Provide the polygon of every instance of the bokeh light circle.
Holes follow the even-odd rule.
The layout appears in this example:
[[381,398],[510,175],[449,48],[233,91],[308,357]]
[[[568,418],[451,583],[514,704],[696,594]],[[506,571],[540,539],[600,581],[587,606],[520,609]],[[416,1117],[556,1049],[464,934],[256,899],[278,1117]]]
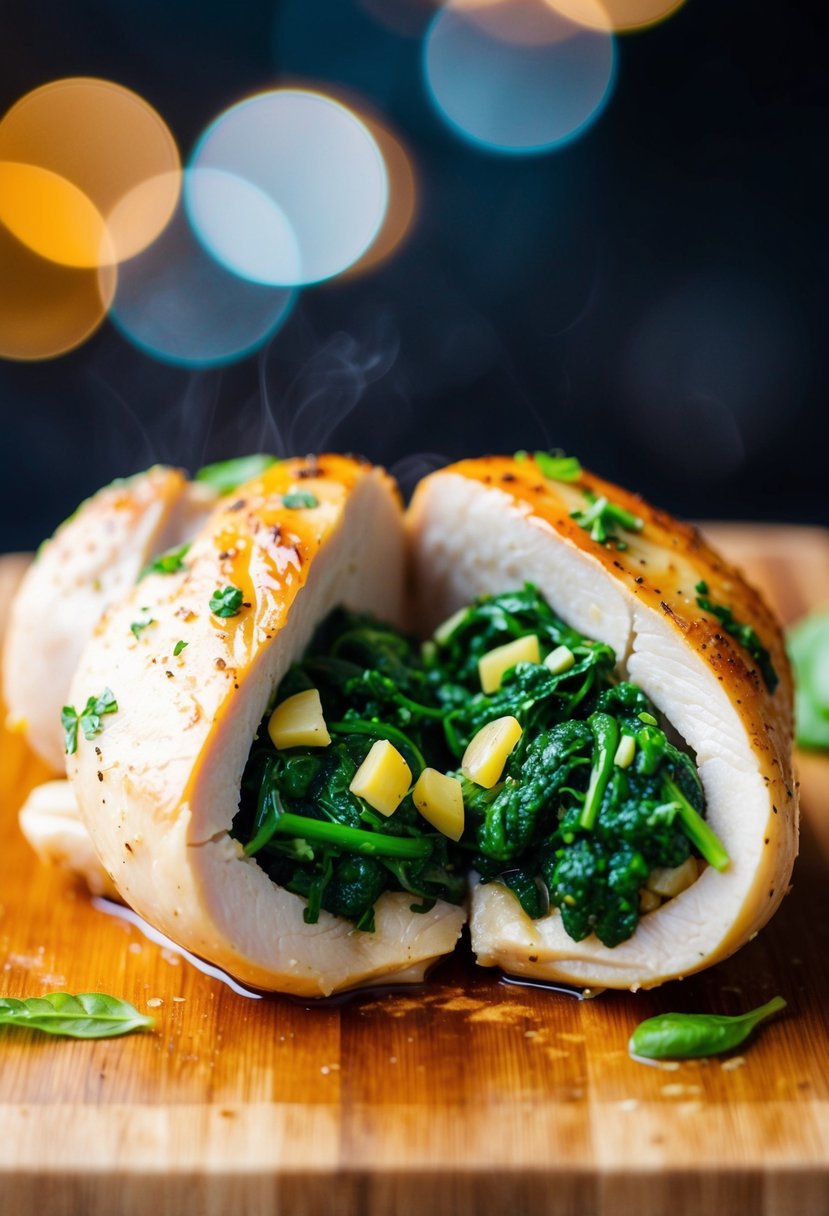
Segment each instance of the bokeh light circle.
[[[379,232],[363,255],[340,275],[340,279],[350,279],[376,269],[390,258],[408,236],[416,218],[418,202],[418,186],[412,154],[397,131],[392,129],[385,115],[381,115],[361,93],[353,89],[328,83],[325,92],[353,113],[366,127],[378,146],[385,166],[387,178],[387,206]],[[296,87],[311,88],[307,81]]]
[[86,195],[72,183],[54,172],[35,165],[4,161],[0,161],[0,221],[18,240],[40,256],[67,267],[96,268],[102,260],[112,262],[112,255],[108,233],[102,216]]
[[343,273],[343,277],[357,276],[375,268],[387,260],[406,238],[415,219],[417,204],[417,185],[412,158],[399,138],[385,125],[368,113],[360,113],[360,117],[378,145],[385,164],[388,182],[388,195],[386,211],[378,234],[361,257]]
[[[127,338],[146,353],[165,362],[200,368],[230,363],[260,348],[277,330],[289,314],[296,293],[288,288],[264,285],[236,275],[215,259],[193,232],[182,201],[160,237],[148,249],[120,266],[117,292],[110,313],[114,325]],[[152,198],[153,191],[164,190],[166,184],[150,181],[137,186],[133,196],[123,199],[113,218],[117,227],[119,208],[135,214],[141,211],[143,197]],[[200,184],[191,180],[210,170],[190,169],[184,173],[183,193]],[[238,189],[244,194],[245,182]]]
[[606,30],[588,29],[567,19],[542,0],[451,0],[434,18],[425,41],[424,66],[430,93],[439,112],[455,131],[477,147],[499,153],[528,155],[550,151],[575,139],[598,117],[608,98],[614,78],[615,50],[613,37]]
[[187,175],[185,185],[185,204],[195,232],[204,242],[209,252],[235,273],[253,282],[275,285],[302,281],[301,256],[293,228],[285,214],[275,201],[253,183],[227,171],[203,167]]
[[621,32],[628,32],[646,28],[663,21],[673,15],[685,4],[686,0],[603,0],[600,6],[593,0],[545,0],[551,7],[569,19],[588,28]]
[[[127,88],[107,80],[81,77],[56,80],[25,95],[0,120],[0,161],[23,163],[50,172],[74,186],[100,215],[107,218],[123,197],[147,179],[165,180],[168,194],[154,196],[154,205],[131,228],[128,235],[114,231],[98,243],[97,257],[115,260],[131,257],[151,243],[167,223],[177,203],[180,159],[175,140],[161,117],[145,100]],[[32,220],[25,240],[34,239],[33,247],[40,250],[52,240],[45,222],[38,225]],[[53,242],[51,257],[61,249]]]
[[[344,271],[364,254],[380,231],[388,204],[388,178],[380,149],[364,123],[346,107],[328,96],[305,89],[279,89],[250,97],[220,115],[201,137],[190,164],[198,175],[187,179],[186,204],[194,227],[207,248],[230,269],[241,275],[249,275],[251,242],[259,242],[260,253],[255,281],[290,286],[318,282]],[[259,226],[250,224],[256,208],[246,208],[244,217],[250,228],[243,242],[239,234],[240,216],[220,206],[215,199],[217,177],[203,174],[209,169],[249,183],[274,205],[271,212],[263,204],[258,211]],[[282,214],[293,232],[296,245],[284,240],[284,229],[275,217]]]
[[64,266],[38,255],[20,241],[0,221],[0,357],[25,361],[48,359],[71,351],[83,343],[99,326],[105,317],[115,291],[116,271],[111,265],[97,270]]

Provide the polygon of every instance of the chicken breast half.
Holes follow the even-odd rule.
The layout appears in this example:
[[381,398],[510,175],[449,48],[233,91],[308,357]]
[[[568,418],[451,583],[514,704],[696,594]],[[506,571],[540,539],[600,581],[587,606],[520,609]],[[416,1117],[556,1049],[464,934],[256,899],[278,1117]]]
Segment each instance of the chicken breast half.
[[68,703],[70,684],[81,654],[106,606],[122,598],[134,585],[141,571],[154,556],[189,539],[215,504],[217,495],[208,485],[190,483],[178,469],[156,466],[145,472],[110,484],[85,501],[41,548],[15,595],[6,632],[2,667],[9,726],[22,732],[33,750],[57,772],[64,771],[64,737],[60,719],[61,708]]
[[[317,925],[304,923],[305,900],[278,887],[228,833],[239,804],[240,783],[254,735],[284,673],[307,646],[315,628],[337,604],[399,622],[403,613],[405,555],[402,513],[396,489],[383,472],[347,457],[327,456],[278,463],[219,505],[194,541],[182,573],[150,575],[106,612],[80,661],[71,692],[76,705],[111,688],[119,709],[102,718],[103,730],[93,741],[80,737],[67,766],[80,809],[101,860],[123,898],[142,916],[183,946],[258,987],[314,997],[381,979],[419,980],[431,962],[453,949],[465,918],[464,910],[441,902],[426,914],[412,914],[410,893],[385,893],[376,905],[376,932],[366,933],[323,910]],[[210,596],[229,585],[242,589],[244,599],[239,614],[223,619],[210,611]],[[134,638],[129,626],[143,605],[155,622]],[[314,505],[285,505],[283,495],[299,494]]]
[[[620,674],[643,689],[694,753],[706,796],[708,820],[731,858],[723,873],[707,866],[691,886],[641,919],[632,938],[610,949],[592,935],[577,943],[566,934],[557,909],[537,921],[528,918],[513,895],[499,883],[480,884],[473,890],[470,922],[473,948],[481,965],[497,965],[512,974],[592,986],[638,989],[687,975],[725,958],[745,942],[770,918],[786,892],[797,847],[797,805],[792,770],[792,682],[779,627],[759,595],[697,533],[622,489],[584,472],[572,485],[545,478],[534,461],[496,457],[461,462],[429,476],[418,486],[408,513],[408,530],[419,617],[424,634],[476,596],[533,582],[567,624],[615,649]],[[770,655],[780,681],[772,694],[752,658],[713,615],[698,606],[696,584],[705,580],[712,601],[731,608],[735,620],[753,626]],[[597,541],[569,514],[592,505],[585,492],[614,502],[644,521],[641,530],[622,533],[627,548]]]

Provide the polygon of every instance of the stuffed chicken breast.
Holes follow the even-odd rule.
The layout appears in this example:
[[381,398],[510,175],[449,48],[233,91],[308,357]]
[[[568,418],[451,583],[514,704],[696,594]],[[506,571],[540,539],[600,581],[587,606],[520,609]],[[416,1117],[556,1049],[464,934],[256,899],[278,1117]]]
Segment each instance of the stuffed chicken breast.
[[[337,653],[323,663],[319,688],[302,676],[287,696],[283,682],[323,621],[338,607],[399,623],[404,613],[404,535],[399,497],[385,474],[355,460],[329,455],[275,464],[218,506],[195,538],[179,571],[152,574],[107,609],[81,659],[72,686],[71,703],[90,706],[88,729],[68,738],[68,771],[83,817],[102,863],[123,898],[152,924],[181,944],[255,986],[312,996],[384,979],[420,979],[429,963],[453,949],[465,917],[458,904],[412,894],[435,879],[425,868],[436,846],[414,825],[415,810],[394,814],[407,794],[411,769],[386,732],[353,715],[334,723],[324,679],[360,683],[361,665],[343,655],[366,624],[355,615],[340,633]],[[130,625],[139,618],[150,623],[136,635]]]
[[467,703],[450,691],[445,695],[466,811],[465,836],[481,878],[471,896],[471,941],[479,962],[519,975],[592,986],[644,988],[695,972],[730,955],[769,919],[787,890],[797,844],[797,810],[792,768],[792,687],[779,627],[761,599],[697,533],[625,491],[582,471],[577,462],[541,454],[532,457],[464,461],[427,477],[417,488],[407,517],[417,611],[424,634],[435,628],[436,661],[466,679]]

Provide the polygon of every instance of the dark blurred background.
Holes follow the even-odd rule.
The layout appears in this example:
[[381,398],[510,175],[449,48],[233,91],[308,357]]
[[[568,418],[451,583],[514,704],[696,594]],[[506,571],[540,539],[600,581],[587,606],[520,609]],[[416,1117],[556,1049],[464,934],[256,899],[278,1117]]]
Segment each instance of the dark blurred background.
[[396,468],[406,483],[447,458],[526,447],[559,447],[686,518],[756,518],[829,523],[824,427],[827,344],[826,55],[817,5],[690,0],[665,23],[618,38],[617,80],[605,110],[580,138],[547,155],[499,156],[460,140],[431,105],[422,74],[422,35],[434,10],[416,0],[243,0],[233,5],[205,0],[5,0],[0,11],[0,113],[30,89],[60,76],[101,75],[136,90],[165,117],[185,157],[202,130],[221,110],[260,89],[298,79],[350,88],[374,107],[410,150],[418,181],[418,211],[408,238],[385,264],[359,278],[335,280],[304,290],[286,323],[262,350],[222,369],[196,370],[163,364],[129,343],[108,321],[78,350],[45,362],[0,361],[0,408],[2,412],[0,549],[32,547],[98,485],[161,460],[190,467],[246,451],[352,450]]

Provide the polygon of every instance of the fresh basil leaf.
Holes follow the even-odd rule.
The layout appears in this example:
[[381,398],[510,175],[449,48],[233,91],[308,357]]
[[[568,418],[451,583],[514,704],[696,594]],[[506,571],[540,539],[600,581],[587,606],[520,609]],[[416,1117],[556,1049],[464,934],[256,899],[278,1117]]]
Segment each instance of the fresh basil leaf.
[[214,615],[224,618],[228,618],[238,615],[241,609],[243,601],[243,593],[241,589],[232,585],[228,585],[222,590],[217,590],[211,597],[209,603],[210,610]]
[[200,469],[195,474],[194,480],[210,485],[219,495],[226,495],[231,493],[244,483],[261,474],[277,462],[277,458],[268,454],[253,454],[211,464]]
[[154,1026],[153,1018],[141,1013],[126,1001],[106,994],[96,993],[73,994],[59,992],[23,999],[0,998],[0,1025],[18,1026],[55,1035],[85,1039],[96,1039],[122,1035]]
[[312,494],[306,491],[297,491],[283,495],[282,500],[284,506],[290,509],[298,509],[313,508],[319,506],[319,500]]

